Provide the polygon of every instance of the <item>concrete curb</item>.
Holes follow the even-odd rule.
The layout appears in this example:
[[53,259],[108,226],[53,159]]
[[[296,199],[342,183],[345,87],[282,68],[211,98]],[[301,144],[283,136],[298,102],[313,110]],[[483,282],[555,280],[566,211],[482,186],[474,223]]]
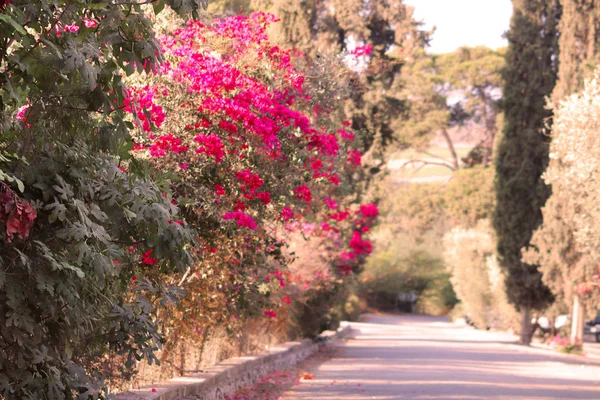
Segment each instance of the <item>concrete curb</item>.
[[188,375],[172,379],[166,382],[162,382],[153,386],[129,391],[116,395],[116,400],[171,400],[180,399],[190,396],[197,399],[208,400],[223,400],[225,396],[232,395],[240,388],[253,384],[275,370],[289,368],[316,352],[319,347],[319,342],[348,336],[352,330],[349,324],[342,323],[341,327],[336,331],[324,331],[316,341],[308,339],[285,343],[272,348],[265,354],[227,359],[201,373]]

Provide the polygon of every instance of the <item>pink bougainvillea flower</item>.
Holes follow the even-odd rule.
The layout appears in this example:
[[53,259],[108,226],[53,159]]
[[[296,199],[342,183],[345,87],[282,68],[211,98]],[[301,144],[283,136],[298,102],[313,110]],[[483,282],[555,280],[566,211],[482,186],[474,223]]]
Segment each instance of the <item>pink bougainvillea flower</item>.
[[290,207],[284,207],[281,212],[281,218],[286,222],[290,221],[289,220],[294,218],[294,213],[291,209]]
[[159,261],[158,260],[151,257],[152,251],[153,250],[149,250],[143,254],[141,264],[148,265],[153,265],[157,263]]
[[347,152],[348,158],[348,162],[355,165],[359,166],[361,165],[361,161],[362,155],[358,150],[350,150]]
[[358,256],[372,254],[372,244],[369,240],[362,240],[360,232],[354,231],[351,239],[348,245],[353,249],[354,253]]
[[339,260],[343,261],[347,261],[352,260],[356,258],[356,256],[354,253],[350,252],[341,252],[339,256]]
[[352,133],[344,129],[340,129],[336,132],[340,135],[340,137],[346,140],[350,140],[351,141],[355,139],[355,135]]
[[88,28],[94,28],[98,26],[98,23],[94,20],[86,18],[83,19],[84,25]]
[[319,159],[318,159],[311,162],[311,167],[310,165],[311,170],[315,171],[316,172],[323,168],[323,162]]
[[350,213],[346,211],[340,211],[340,212],[330,215],[329,218],[336,221],[340,222],[346,220],[350,215]]
[[276,312],[270,310],[266,310],[263,312],[265,316],[267,316],[271,318],[276,318],[277,316]]
[[26,104],[18,109],[17,111],[16,118],[18,121],[25,122],[26,118],[26,114],[30,106],[30,104]]
[[312,200],[312,194],[310,190],[307,186],[300,186],[295,189],[294,188],[295,197],[299,199],[304,201],[309,202]]
[[221,163],[225,154],[224,147],[220,137],[214,134],[208,135],[199,135],[194,138],[194,141],[202,145],[195,151],[200,154],[204,153],[215,158],[216,163]]
[[325,198],[324,201],[328,208],[334,210],[338,208],[338,206],[337,202],[333,199],[329,198]]
[[217,196],[222,196],[226,194],[225,190],[222,185],[218,184],[216,184],[215,187],[215,192]]
[[341,270],[342,275],[346,276],[350,274],[351,271],[352,273],[352,266],[348,265],[341,265],[337,267]]
[[363,217],[368,218],[374,218],[378,216],[379,212],[376,204],[364,204],[366,205],[361,205],[359,211],[358,211]]
[[79,26],[75,24],[70,24],[72,25],[65,25],[64,27],[64,31],[68,31],[69,32],[74,33],[78,32],[80,28]]
[[132,151],[143,150],[146,148],[145,145],[141,144],[138,144],[134,142],[133,145]]
[[231,219],[235,220],[240,227],[246,227],[253,230],[257,230],[257,225],[252,217],[240,211],[234,212],[228,212],[223,216],[223,220],[231,220]]
[[238,180],[242,183],[242,191],[250,194],[254,194],[256,190],[262,186],[264,182],[258,174],[252,173],[250,169],[246,169],[238,172],[235,175]]
[[167,155],[167,152],[180,153],[184,152],[188,150],[187,146],[181,144],[181,139],[176,138],[171,134],[161,136],[155,140],[153,144],[148,147],[151,157],[163,157]]
[[234,211],[242,211],[246,210],[247,207],[246,206],[242,201],[238,200],[234,206]]
[[256,197],[265,205],[269,204],[271,201],[271,194],[268,192],[259,192],[261,193],[256,193]]
[[358,46],[353,50],[349,53],[352,55],[356,57],[365,56],[369,56],[371,53],[373,49],[372,45],[368,44],[363,46]]

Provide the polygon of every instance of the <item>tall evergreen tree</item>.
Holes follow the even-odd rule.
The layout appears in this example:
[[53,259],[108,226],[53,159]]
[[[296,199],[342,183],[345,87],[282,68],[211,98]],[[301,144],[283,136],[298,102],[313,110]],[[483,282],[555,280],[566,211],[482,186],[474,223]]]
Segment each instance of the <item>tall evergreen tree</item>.
[[538,265],[524,263],[521,259],[521,250],[529,246],[533,231],[542,223],[541,209],[552,191],[540,178],[548,163],[548,149],[549,139],[544,133],[545,124],[551,114],[545,107],[545,98],[551,94],[556,82],[558,49],[558,33],[557,29],[561,8],[558,0],[513,0],[513,14],[508,35],[509,44],[506,61],[504,99],[505,127],[496,162],[497,178],[496,184],[497,202],[494,220],[494,226],[498,236],[498,249],[501,265],[506,271],[506,286],[509,299],[522,312],[521,341],[524,345],[531,342],[531,310],[546,307],[553,299],[549,289],[542,283]]

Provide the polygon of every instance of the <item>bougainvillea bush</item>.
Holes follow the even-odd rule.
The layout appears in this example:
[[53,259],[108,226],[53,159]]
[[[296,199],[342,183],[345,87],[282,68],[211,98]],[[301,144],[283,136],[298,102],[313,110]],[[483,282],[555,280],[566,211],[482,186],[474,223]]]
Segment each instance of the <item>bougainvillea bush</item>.
[[[171,176],[174,199],[181,208],[185,223],[197,232],[200,245],[195,251],[196,262],[179,281],[186,294],[168,322],[170,337],[201,341],[212,325],[225,324],[233,331],[251,317],[274,319],[293,302],[305,306],[309,296],[302,296],[317,287],[335,297],[334,288],[343,285],[344,278],[358,271],[364,259],[371,251],[371,243],[364,237],[378,214],[375,204],[352,205],[352,179],[361,169],[360,139],[346,128],[348,123],[334,119],[331,104],[323,105],[313,99],[311,86],[300,68],[307,65],[303,55],[293,50],[284,50],[270,43],[266,34],[269,25],[278,22],[273,15],[259,12],[246,16],[238,16],[209,23],[192,22],[160,39],[166,60],[160,71],[134,88],[150,105],[149,120],[157,120],[160,129],[150,132],[147,126],[139,131],[133,153],[139,159],[150,160],[158,174]],[[286,247],[298,235],[312,238],[315,252],[310,265],[295,272],[288,267],[294,256]],[[313,310],[313,317],[318,319],[318,310]]]
[[[361,174],[360,134],[347,129],[349,123],[335,119],[335,101],[316,91],[319,76],[307,75],[312,63],[296,51],[278,48],[269,42],[265,31],[277,18],[261,12],[203,24],[195,20],[157,39],[147,9],[127,1],[25,2],[16,0],[0,3],[0,81],[1,86],[0,197],[0,396],[7,398],[102,398],[113,379],[130,379],[138,362],[159,362],[156,351],[184,340],[200,341],[213,326],[226,327],[233,336],[248,319],[261,319],[269,323],[313,314],[316,319],[341,300],[345,288],[373,248],[366,237],[378,214],[375,204],[354,204],[356,180]],[[182,15],[197,14],[201,1],[153,1],[156,13],[167,3]],[[300,259],[286,246],[300,237],[310,238],[311,259]],[[122,359],[119,370],[106,367]],[[318,298],[320,307],[310,306]]]

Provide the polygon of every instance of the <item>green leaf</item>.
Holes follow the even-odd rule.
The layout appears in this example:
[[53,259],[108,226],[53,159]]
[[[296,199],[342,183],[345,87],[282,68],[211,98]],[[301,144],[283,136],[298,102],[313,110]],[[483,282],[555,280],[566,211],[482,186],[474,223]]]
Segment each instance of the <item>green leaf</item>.
[[18,190],[22,193],[24,193],[25,187],[24,188],[24,183],[20,180],[18,178],[14,178],[15,181],[18,187]]
[[128,219],[134,219],[138,216],[135,213],[126,208],[123,208],[124,211]]
[[24,36],[28,35],[27,31],[10,16],[6,14],[2,13],[0,13],[0,21],[4,22],[11,26],[19,33]]
[[165,5],[163,0],[161,0],[153,4],[154,13],[157,14],[158,14],[164,9]]

